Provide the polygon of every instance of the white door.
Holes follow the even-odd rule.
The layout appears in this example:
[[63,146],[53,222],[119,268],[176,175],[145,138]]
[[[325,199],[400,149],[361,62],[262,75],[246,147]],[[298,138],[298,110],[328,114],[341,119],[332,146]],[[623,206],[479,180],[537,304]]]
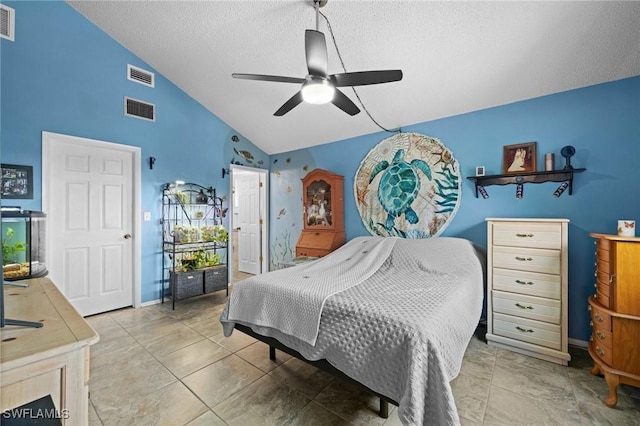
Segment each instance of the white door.
[[238,232],[238,271],[255,274],[260,274],[261,239],[260,230],[260,177],[258,173],[252,173],[234,172],[234,180],[236,185],[237,197],[237,207],[239,231]]
[[133,305],[134,301],[133,282],[134,236],[134,171],[136,154],[130,147],[68,136],[43,133],[43,148],[47,144],[47,159],[43,154],[43,208],[45,189],[47,194],[48,245],[51,249],[48,254],[50,277],[80,314],[84,316]]

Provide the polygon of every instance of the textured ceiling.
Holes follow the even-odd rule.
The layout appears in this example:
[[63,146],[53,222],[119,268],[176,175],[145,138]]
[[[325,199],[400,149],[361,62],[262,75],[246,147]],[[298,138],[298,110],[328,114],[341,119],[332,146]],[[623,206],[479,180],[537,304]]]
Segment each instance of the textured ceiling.
[[[632,76],[640,75],[640,2],[562,2],[347,1],[330,0],[320,11],[329,19],[347,71],[402,69],[404,74],[403,81],[356,88],[365,107],[383,127],[394,128]],[[274,117],[273,113],[300,88],[295,84],[239,80],[230,77],[233,72],[305,77],[306,73],[304,53],[304,31],[317,25],[312,0],[230,1],[104,1],[68,1],[71,6],[267,153],[272,154],[376,132],[380,130],[364,112],[352,117],[332,105],[301,104],[283,117]],[[320,16],[320,30],[327,35],[330,74],[343,72],[324,19]],[[343,88],[344,93],[360,106],[351,88]]]

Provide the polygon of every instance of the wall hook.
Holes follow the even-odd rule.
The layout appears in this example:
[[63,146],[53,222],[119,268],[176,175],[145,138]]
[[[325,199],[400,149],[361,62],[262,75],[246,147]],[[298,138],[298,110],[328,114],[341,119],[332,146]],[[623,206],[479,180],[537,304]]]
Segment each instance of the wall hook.
[[149,168],[152,169],[153,169],[153,167],[156,161],[156,158],[154,157],[149,157]]
[[229,169],[222,168],[222,178],[224,179],[227,174],[230,174]]

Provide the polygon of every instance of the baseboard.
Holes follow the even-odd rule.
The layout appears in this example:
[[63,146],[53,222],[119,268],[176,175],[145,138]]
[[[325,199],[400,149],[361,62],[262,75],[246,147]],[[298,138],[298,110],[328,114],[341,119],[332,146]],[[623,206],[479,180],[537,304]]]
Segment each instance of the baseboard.
[[160,299],[155,299],[155,300],[144,302],[139,306],[144,307],[151,306],[153,305],[162,303],[162,300]]
[[588,348],[588,341],[579,340],[577,339],[570,338],[569,337],[568,342],[569,345],[583,348]]

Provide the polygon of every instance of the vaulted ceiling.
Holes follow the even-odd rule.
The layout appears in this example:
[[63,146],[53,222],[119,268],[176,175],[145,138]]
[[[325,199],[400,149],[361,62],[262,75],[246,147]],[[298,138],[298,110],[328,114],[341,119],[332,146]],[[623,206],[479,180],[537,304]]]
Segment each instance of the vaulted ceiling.
[[[364,1],[330,0],[319,10],[328,18],[347,72],[399,68],[405,76],[399,82],[357,87],[357,94],[373,118],[383,127],[390,129],[619,79],[640,75],[640,2],[591,1],[505,2],[481,1]],[[296,84],[232,79],[231,73],[248,73],[306,77],[304,30],[317,27],[313,0],[224,1],[68,1],[71,6],[268,154],[283,152],[376,132],[381,130],[364,111],[352,117],[332,105],[301,104],[280,118],[273,113],[301,88]],[[344,72],[325,19],[320,15],[319,30],[327,34],[329,74]],[[363,109],[350,87],[341,90]]]

